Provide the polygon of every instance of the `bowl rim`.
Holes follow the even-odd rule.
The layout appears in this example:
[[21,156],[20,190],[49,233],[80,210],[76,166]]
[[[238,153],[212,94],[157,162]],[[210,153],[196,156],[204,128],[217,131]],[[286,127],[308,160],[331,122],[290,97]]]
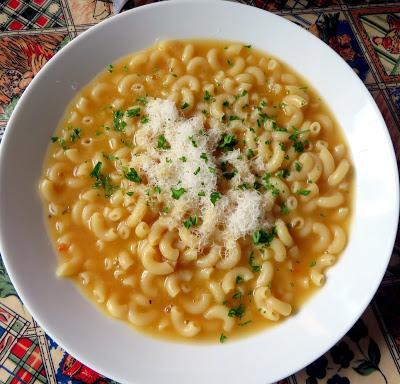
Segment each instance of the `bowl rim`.
[[[113,16],[91,27],[75,38],[59,51],[54,56],[50,61],[34,78],[22,95],[11,115],[0,146],[0,181],[4,178],[4,168],[5,148],[12,139],[12,127],[15,123],[16,116],[23,110],[35,86],[52,66],[56,65],[65,53],[71,50],[82,41],[111,23],[117,23],[120,18],[129,17],[148,9],[162,7],[170,7],[182,3],[205,4],[210,5],[223,3],[221,0],[175,0],[171,1],[153,3],[138,7]],[[47,325],[46,317],[40,316],[25,298],[24,289],[22,289],[15,274],[12,262],[8,255],[7,247],[7,241],[3,236],[3,229],[4,221],[0,217],[0,246],[3,261],[15,288],[24,305],[32,315],[44,329],[47,334],[53,339],[65,350],[87,366],[104,375],[122,382],[127,382],[106,367],[100,367],[88,360],[73,345],[65,344],[63,340],[52,336],[59,333]],[[346,66],[348,72],[352,72],[354,78],[362,88],[382,126],[386,128],[383,132],[391,151],[391,162],[398,181],[399,177],[396,158],[388,129],[381,113],[374,99],[364,84],[341,57],[321,40],[309,32],[308,39],[313,39],[336,55]],[[391,256],[391,251],[385,255],[385,260],[382,264],[382,270],[377,273],[377,278],[368,298],[358,306],[358,314],[354,321],[348,322],[347,327],[336,333],[336,337],[325,345],[325,353],[344,336],[362,314],[374,296],[382,280]],[[388,236],[387,249],[392,249],[395,241],[399,219],[399,186],[397,182],[394,194],[396,218],[394,220],[392,229]],[[226,7],[253,8],[255,12],[265,12],[275,18],[279,18],[281,23],[288,24],[297,29],[298,33],[304,34],[308,32],[284,18],[269,12],[247,5],[226,0],[224,2]],[[289,375],[301,369],[304,365],[291,368]],[[308,362],[309,364],[321,355],[319,351],[314,354],[315,359]],[[0,189],[0,205],[3,200],[1,187]],[[274,380],[278,380],[288,376],[285,375]]]

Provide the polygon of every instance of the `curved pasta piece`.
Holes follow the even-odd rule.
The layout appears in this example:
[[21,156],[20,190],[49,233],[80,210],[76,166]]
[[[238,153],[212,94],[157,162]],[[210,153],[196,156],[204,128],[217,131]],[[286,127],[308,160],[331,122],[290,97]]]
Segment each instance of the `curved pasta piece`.
[[182,298],[181,300],[181,304],[185,310],[187,312],[191,314],[196,314],[197,315],[205,312],[210,305],[211,304],[211,300],[212,298],[210,294],[206,293],[200,293],[196,298],[192,299]]
[[265,84],[265,76],[263,71],[258,67],[254,66],[250,66],[245,69],[245,72],[252,75],[256,79],[257,85],[262,86]]
[[331,226],[334,236],[333,241],[330,243],[327,249],[327,252],[331,254],[338,254],[343,251],[346,245],[346,234],[342,227],[341,227],[337,225],[333,225]]
[[118,318],[122,318],[126,316],[128,311],[128,307],[127,304],[123,303],[120,302],[120,299],[118,295],[114,293],[112,293],[110,297],[106,302],[106,307],[111,316]]
[[192,74],[198,72],[200,69],[202,73],[204,71],[205,71],[209,68],[209,64],[207,60],[203,57],[198,56],[191,59],[190,60],[187,64],[187,71]]
[[128,320],[134,325],[139,326],[143,326],[148,325],[154,322],[158,318],[159,314],[157,310],[151,308],[150,300],[146,297],[140,294],[135,294],[132,298],[128,308]]
[[234,289],[235,285],[235,281],[239,275],[245,282],[251,280],[254,276],[252,272],[246,267],[236,267],[226,273],[222,280],[222,288],[225,293],[227,293]]
[[193,275],[192,271],[188,270],[181,270],[179,271],[174,273],[166,277],[164,284],[166,290],[169,295],[169,296],[173,298],[177,296],[181,290],[180,283],[180,281],[184,281],[187,282],[191,280]]
[[235,76],[242,72],[245,67],[245,62],[243,58],[239,56],[236,59],[232,65],[227,71],[228,75],[231,76]]
[[281,147],[279,142],[274,142],[273,141],[272,146],[273,153],[271,157],[266,163],[266,170],[269,174],[270,173],[277,171],[281,166],[283,162],[285,156],[285,152]]
[[56,202],[61,200],[61,197],[57,190],[56,185],[54,182],[49,180],[45,178],[46,179],[43,179],[39,185],[39,190],[44,199],[48,201],[54,201]]
[[291,247],[293,244],[293,239],[290,234],[286,224],[285,223],[282,219],[278,219],[275,223],[275,225],[277,232],[278,237],[281,242],[287,247]]
[[109,242],[116,240],[118,238],[118,234],[114,228],[106,228],[105,220],[103,215],[97,212],[94,212],[89,221],[89,227],[96,236],[99,239],[104,241]]
[[151,246],[147,245],[143,250],[141,257],[142,263],[145,269],[151,273],[155,275],[167,275],[173,272],[174,269],[168,262],[164,261],[161,262],[156,260],[157,253],[155,249]]
[[310,279],[313,284],[317,286],[322,286],[325,281],[325,274],[323,273],[325,269],[334,264],[336,260],[335,256],[328,253],[325,253],[318,258],[314,267],[310,268]]
[[328,184],[333,187],[336,186],[342,182],[348,173],[350,169],[350,164],[348,160],[344,159],[340,161],[340,162],[333,173],[328,177]]
[[222,305],[215,305],[210,308],[204,313],[204,317],[208,320],[213,319],[218,319],[222,321],[223,323],[223,330],[226,332],[230,332],[233,328],[235,324],[235,320],[231,317],[228,316],[229,310],[227,307],[221,304]]
[[343,194],[337,191],[338,192],[336,192],[329,196],[323,196],[319,197],[317,201],[317,205],[322,208],[335,208],[342,204],[344,202],[344,198]]
[[72,256],[69,260],[65,260],[60,263],[56,270],[56,275],[59,277],[64,277],[73,276],[80,272],[81,268],[83,264],[83,259],[82,255],[78,250],[74,250],[74,248],[70,247],[69,252]]
[[328,247],[332,239],[330,231],[327,226],[321,223],[315,222],[313,225],[312,229],[313,233],[317,235],[318,236],[318,240],[315,244],[314,242],[312,249],[316,252],[320,252],[325,251]]
[[158,288],[156,284],[155,283],[155,278],[156,276],[150,272],[146,270],[145,269],[142,273],[140,281],[140,285],[142,290],[144,294],[150,297],[154,297],[157,296],[158,292]]
[[270,249],[272,249],[274,253],[274,259],[278,262],[283,262],[286,258],[287,255],[285,247],[280,239],[274,238],[271,243],[270,245]]
[[200,89],[200,84],[199,80],[195,77],[191,75],[184,75],[178,79],[173,85],[171,89],[171,90],[175,92],[180,90],[185,87],[190,89],[190,90],[194,92],[198,92]]
[[162,237],[159,243],[159,249],[164,258],[165,258],[171,261],[175,261],[178,259],[179,255],[179,249],[175,248],[174,245],[178,239],[176,232],[172,231],[167,231]]
[[176,331],[180,334],[185,337],[193,337],[197,335],[200,331],[201,329],[195,322],[191,321],[185,321],[182,313],[178,310],[176,306],[172,306],[170,313],[172,323]]
[[258,287],[267,286],[271,284],[274,272],[273,265],[270,261],[266,261],[262,264],[261,269],[261,271],[257,279],[256,284],[256,288]]
[[219,269],[230,269],[234,267],[239,261],[241,257],[241,248],[237,241],[234,241],[229,244],[227,244],[227,248],[225,250],[225,254],[223,258],[219,261],[217,262],[216,267]]
[[209,267],[213,267],[218,261],[221,257],[221,253],[222,247],[216,244],[213,244],[213,245],[208,253],[196,261],[196,265],[201,268]]
[[210,291],[214,298],[214,299],[217,303],[221,303],[223,302],[225,298],[225,294],[221,286],[221,284],[215,281],[211,281],[208,283],[208,287]]
[[130,91],[131,91],[133,86],[138,83],[141,84],[143,81],[143,77],[142,77],[137,74],[129,74],[125,76],[119,81],[117,88],[119,93],[124,96],[128,96]]
[[262,316],[272,321],[277,321],[280,319],[280,315],[285,316],[289,316],[292,310],[291,306],[290,304],[277,299],[271,295],[271,291],[266,287],[257,287],[254,292],[254,300],[258,310]]
[[333,173],[335,168],[335,164],[334,159],[331,153],[327,148],[323,146],[320,151],[319,156],[323,165],[323,174],[325,179],[326,179]]
[[147,204],[146,199],[144,196],[140,196],[137,201],[136,204],[128,218],[126,219],[126,223],[128,227],[132,228],[136,227],[143,218],[145,215],[147,211]]

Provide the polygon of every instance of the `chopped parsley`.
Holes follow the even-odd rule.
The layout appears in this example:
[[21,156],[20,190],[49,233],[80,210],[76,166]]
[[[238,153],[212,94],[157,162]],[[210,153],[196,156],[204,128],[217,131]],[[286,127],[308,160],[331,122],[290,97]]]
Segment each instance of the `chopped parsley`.
[[191,216],[186,220],[185,220],[183,224],[184,224],[185,228],[189,229],[190,228],[197,225],[198,223],[198,217],[196,216]]
[[248,44],[250,45],[244,45],[244,47],[249,49],[252,48],[252,45]]
[[224,171],[223,176],[226,180],[230,180],[236,175],[237,171],[235,170],[231,172],[225,172]]
[[299,141],[298,141],[293,144],[293,148],[294,148],[296,152],[300,153],[304,152],[305,148],[305,142]]
[[170,145],[163,134],[161,134],[157,139],[157,148],[159,149],[163,149],[165,150],[170,149]]
[[290,175],[290,171],[286,168],[284,168],[279,171],[278,171],[276,175],[281,178],[284,179],[288,178]]
[[235,284],[237,285],[241,283],[242,281],[243,283],[243,279],[242,276],[238,275],[237,277],[236,275]]
[[147,103],[148,102],[146,97],[140,97],[136,99],[137,102],[142,105],[146,105]]
[[307,196],[312,192],[309,190],[304,189],[300,189],[296,191],[297,194],[303,196]]
[[281,207],[281,213],[285,215],[289,213],[290,210],[289,209],[286,204],[287,203],[283,203],[283,205]]
[[130,118],[136,117],[140,116],[140,109],[141,111],[140,107],[136,107],[126,111],[127,116]]
[[137,183],[141,183],[142,179],[134,168],[130,168],[128,172],[124,172],[125,176],[125,178],[129,180],[130,181]]
[[298,172],[300,172],[302,168],[302,166],[300,162],[296,161],[295,164],[295,170]]
[[207,162],[208,164],[208,159],[207,154],[203,152],[200,156],[200,158],[204,160],[206,164]]
[[184,162],[188,161],[187,160],[186,156],[183,156],[179,158],[180,161]]
[[223,103],[224,108],[225,107],[229,107],[230,106],[229,101],[225,100]]
[[114,66],[111,64],[110,63],[107,67],[107,71],[110,73],[114,72],[113,71]]
[[237,137],[233,135],[229,135],[225,133],[221,136],[221,138],[218,144],[218,147],[222,149],[223,152],[233,151],[233,150],[235,146],[238,142]]
[[242,318],[245,312],[245,308],[243,304],[241,303],[236,307],[230,308],[228,315],[229,317],[233,317]]
[[272,195],[275,197],[279,195],[280,193],[279,189],[276,188],[270,181],[271,175],[268,173],[266,173],[262,178],[263,182],[264,180],[264,185],[267,190],[271,191]]
[[153,189],[154,193],[160,194],[161,192],[161,188],[159,186],[155,186]]
[[309,265],[311,267],[317,266],[316,265],[316,261],[311,261]]
[[254,151],[250,148],[249,147],[246,151],[246,155],[248,159],[250,159],[254,157]]
[[233,66],[233,62],[229,59],[227,61],[228,65]]
[[124,111],[118,110],[117,110],[113,112],[113,129],[119,132],[123,131],[127,125],[127,124],[123,119],[124,115]]
[[194,175],[197,175],[200,171],[200,167],[199,167],[194,171]]
[[194,140],[193,136],[190,136],[188,137],[191,142],[193,146],[193,147],[197,148],[197,146],[198,146],[196,141]]
[[186,102],[184,102],[181,106],[181,108],[182,110],[187,109],[190,105]]
[[208,101],[213,101],[213,97],[212,96],[208,90],[207,89],[204,93],[204,98],[203,96],[204,101],[210,102]]
[[141,123],[144,124],[148,123],[150,121],[148,116],[142,116],[140,120]]
[[126,193],[129,197],[133,196],[134,192],[128,192]]
[[241,190],[247,190],[252,189],[253,186],[249,183],[244,182],[244,183],[241,184],[237,187]]
[[171,188],[171,197],[176,200],[180,199],[181,196],[187,192],[185,188],[178,188],[180,189]]
[[279,143],[280,148],[282,151],[286,151],[286,147],[284,143],[280,142],[282,143]]
[[105,158],[110,161],[120,160],[119,159],[118,157],[111,154],[108,154],[104,152],[102,154],[104,158]]
[[200,193],[199,191],[197,195],[200,197],[204,197],[205,196],[205,192],[204,191],[200,191]]
[[222,333],[221,332],[220,338],[219,340],[221,344],[225,342],[226,341],[228,337]]
[[68,145],[67,147],[65,139],[54,136],[50,138],[52,139],[50,140],[54,143],[56,143],[57,142],[64,151],[68,149]]
[[240,300],[242,297],[243,296],[241,292],[236,292],[232,297],[233,299]]
[[101,172],[102,162],[97,162],[95,166],[90,174],[90,176],[96,179],[95,183],[91,187],[96,189],[103,188],[105,191],[105,195],[106,197],[110,197],[115,189],[119,188],[111,184],[111,179],[109,175],[105,176],[101,174]]
[[90,174],[90,176],[96,178],[98,180],[99,180],[101,173],[100,173],[102,165],[102,162],[97,162],[92,171]]
[[249,320],[238,324],[240,326],[245,326],[251,323],[253,321]]
[[215,207],[216,202],[220,199],[221,199],[221,197],[220,193],[216,192],[212,192],[210,195],[210,200]]
[[229,121],[241,120],[240,119],[239,117],[235,115],[231,115],[229,118]]
[[261,266],[254,263],[254,254],[252,251],[249,256],[248,261],[250,267],[253,273],[254,272],[260,272],[261,270]]
[[300,136],[303,134],[308,132],[310,130],[304,130],[302,131],[294,127],[293,128],[293,132],[289,137],[289,138],[293,143],[293,148],[294,148],[296,152],[300,153],[304,152],[305,148],[305,145],[309,144],[307,140],[303,141],[300,140]]
[[252,236],[253,242],[256,245],[262,245],[269,246],[276,235],[276,230],[274,226],[270,232],[261,229],[254,232]]
[[81,129],[79,128],[75,128],[71,134],[70,133],[70,138],[73,144],[78,138],[80,138]]
[[126,65],[124,65],[122,69],[123,69],[124,72],[128,72],[128,66]]

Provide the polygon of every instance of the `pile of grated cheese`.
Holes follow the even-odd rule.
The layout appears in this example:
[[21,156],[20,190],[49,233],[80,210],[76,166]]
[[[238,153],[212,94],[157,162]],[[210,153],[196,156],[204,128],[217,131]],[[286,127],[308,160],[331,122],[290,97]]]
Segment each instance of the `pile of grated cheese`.
[[[262,227],[271,226],[267,219],[267,213],[272,209],[273,201],[268,195],[261,194],[255,190],[241,190],[236,187],[243,182],[253,183],[255,178],[251,171],[250,160],[243,156],[239,148],[216,157],[218,143],[223,133],[228,133],[227,127],[215,120],[209,128],[205,128],[205,118],[200,114],[188,119],[179,114],[174,101],[158,99],[150,99],[146,107],[147,123],[141,124],[135,135],[135,146],[143,147],[132,159],[131,165],[146,175],[148,185],[160,189],[162,198],[170,208],[171,226],[181,226],[184,219],[193,214],[197,214],[201,224],[191,230],[199,238],[199,247],[204,247],[217,227],[220,228],[226,241],[239,239]],[[219,179],[223,175],[219,168],[222,161],[229,161],[238,172],[230,182],[230,188],[222,192],[218,190]],[[179,199],[173,197],[172,190],[179,191]],[[211,194],[217,194],[218,198],[212,201]]]

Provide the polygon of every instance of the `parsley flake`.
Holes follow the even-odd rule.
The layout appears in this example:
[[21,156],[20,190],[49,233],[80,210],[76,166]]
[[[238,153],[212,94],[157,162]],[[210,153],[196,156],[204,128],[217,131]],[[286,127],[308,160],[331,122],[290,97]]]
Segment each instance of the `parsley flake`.
[[215,207],[216,202],[220,199],[221,199],[221,197],[220,193],[216,192],[212,192],[210,195],[210,200]]
[[187,192],[185,188],[178,188],[180,189],[171,188],[171,197],[176,200],[179,200],[181,196]]
[[194,226],[198,225],[198,217],[196,216],[191,216],[186,220],[185,220],[183,224],[184,224],[185,228],[189,229],[190,228]]
[[159,149],[163,149],[165,150],[170,149],[170,145],[163,134],[161,134],[157,139],[157,148]]

